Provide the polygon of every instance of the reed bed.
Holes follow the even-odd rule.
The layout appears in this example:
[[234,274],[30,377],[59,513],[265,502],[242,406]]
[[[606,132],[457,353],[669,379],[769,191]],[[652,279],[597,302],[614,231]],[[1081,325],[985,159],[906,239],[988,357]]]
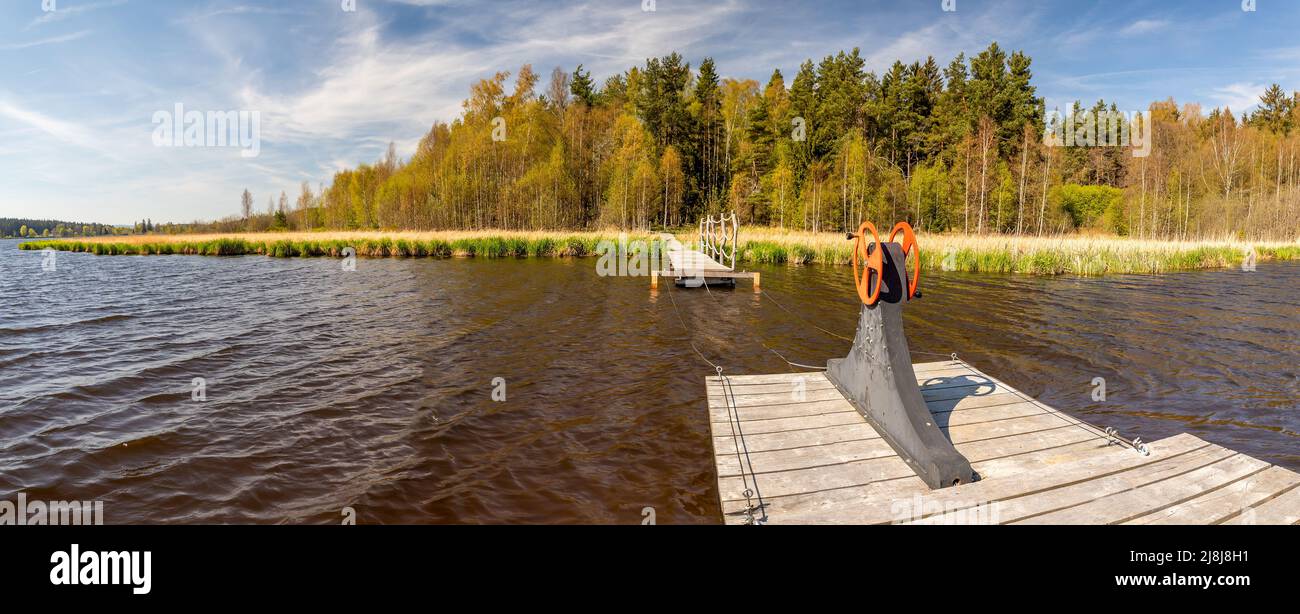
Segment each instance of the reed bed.
[[74,240],[35,241],[20,244],[20,249],[29,250],[55,249],[61,251],[92,253],[98,255],[191,255],[224,256],[263,255],[273,257],[343,257],[349,248],[355,250],[355,255],[365,257],[473,257],[496,258],[547,257],[581,257],[594,255],[602,241],[648,239],[650,235],[621,235],[616,232],[590,232],[572,233],[467,231],[463,232],[398,232],[258,233],[226,235],[196,235],[111,237]]
[[[1230,239],[1184,241],[1136,239],[1112,236],[1047,236],[928,234],[918,235],[923,269],[977,272],[1018,273],[1041,275],[1071,274],[1088,276],[1117,273],[1159,273],[1168,271],[1218,268],[1241,265],[1252,250],[1258,260],[1300,260],[1300,242],[1249,242]],[[749,262],[804,264],[808,263],[847,264],[851,262],[853,244],[843,234],[788,232],[772,229],[742,229],[738,260]]]
[[[273,257],[343,257],[351,247],[359,257],[470,258],[593,257],[602,241],[654,240],[651,233],[623,234],[616,230],[589,232],[515,232],[485,231],[403,232],[322,232],[112,237],[32,241],[20,244],[20,250],[51,249],[107,255],[196,255],[219,256],[262,255]],[[1088,276],[1119,273],[1148,273],[1239,266],[1253,250],[1257,260],[1300,260],[1300,242],[1248,242],[1231,239],[1183,241],[1143,240],[1110,236],[1062,236],[1044,237],[991,235],[921,234],[922,267],[931,270]],[[850,264],[853,243],[839,233],[812,233],[749,227],[741,229],[737,262],[776,264]],[[677,237],[689,246],[695,238],[691,231],[681,231]]]

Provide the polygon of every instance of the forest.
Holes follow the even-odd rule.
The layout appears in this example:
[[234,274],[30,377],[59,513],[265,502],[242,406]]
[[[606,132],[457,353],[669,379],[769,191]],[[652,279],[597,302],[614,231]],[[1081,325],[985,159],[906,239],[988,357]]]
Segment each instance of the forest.
[[[992,45],[971,57],[961,54],[942,67],[934,58],[910,64],[895,62],[884,74],[871,73],[858,49],[804,62],[791,80],[775,69],[766,83],[721,77],[710,57],[694,66],[674,52],[598,82],[580,64],[571,73],[556,67],[545,84],[529,64],[473,83],[459,119],[434,124],[408,159],[399,158],[392,144],[381,160],[339,172],[315,191],[305,182],[296,197],[271,198],[263,214],[245,189],[239,215],[188,230],[549,230],[611,228],[642,230],[689,225],[704,214],[735,210],[743,223],[804,231],[844,231],[867,219],[883,225],[905,218],[921,231],[1051,235],[1080,232],[1160,239],[1222,237],[1293,240],[1300,234],[1300,196],[1296,192],[1297,97],[1273,85],[1250,115],[1160,100],[1132,115],[1145,121],[1129,123],[1112,102],[1076,103],[1068,110],[1046,109],[1033,84],[1030,56]],[[1139,155],[1122,139],[1132,129],[1150,141],[1148,155]],[[1060,138],[1065,129],[1096,131],[1087,138]]]
[[[70,222],[55,220],[43,220],[12,218],[0,218],[0,238],[35,238],[40,237],[51,238],[78,236],[82,237],[118,235],[129,234],[128,229],[97,223],[88,223]],[[137,225],[137,229],[143,231],[144,227]]]

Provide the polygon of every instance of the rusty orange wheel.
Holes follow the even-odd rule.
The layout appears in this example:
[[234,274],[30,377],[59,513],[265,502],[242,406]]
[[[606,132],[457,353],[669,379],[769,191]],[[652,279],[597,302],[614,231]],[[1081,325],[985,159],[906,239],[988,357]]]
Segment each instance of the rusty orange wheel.
[[[852,261],[856,288],[860,298],[864,305],[874,305],[879,298],[883,277],[883,248],[876,228],[870,221],[864,221],[857,232]],[[865,241],[867,231],[870,231],[873,243],[869,244]],[[870,282],[871,272],[875,272],[875,283],[873,288]],[[859,262],[860,258],[862,262],[862,271],[859,277]]]
[[889,238],[889,242],[894,242],[897,235],[903,234],[902,248],[905,258],[910,254],[913,260],[912,273],[908,282],[908,299],[914,298],[918,288],[921,266],[921,260],[919,246],[912,227],[906,221],[900,221],[894,227]]

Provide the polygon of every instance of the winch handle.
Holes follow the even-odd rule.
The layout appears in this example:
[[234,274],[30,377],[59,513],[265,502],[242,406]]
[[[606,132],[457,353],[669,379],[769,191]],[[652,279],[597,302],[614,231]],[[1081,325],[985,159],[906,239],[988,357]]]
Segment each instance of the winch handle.
[[[870,306],[875,304],[879,299],[883,278],[883,249],[877,228],[869,221],[864,221],[859,228],[857,233],[850,235],[855,241],[852,260],[855,285],[859,296],[864,305]],[[865,241],[867,231],[870,231],[874,248]],[[875,272],[876,280],[873,288],[870,282],[871,272]],[[862,260],[862,271],[859,277],[859,259]]]
[[918,289],[921,269],[921,259],[919,245],[912,228],[906,221],[900,221],[894,227],[889,238],[889,242],[894,242],[896,238],[901,232],[903,236],[902,247],[905,259],[910,252],[913,257],[913,269],[908,282],[908,296],[909,300],[915,297]]

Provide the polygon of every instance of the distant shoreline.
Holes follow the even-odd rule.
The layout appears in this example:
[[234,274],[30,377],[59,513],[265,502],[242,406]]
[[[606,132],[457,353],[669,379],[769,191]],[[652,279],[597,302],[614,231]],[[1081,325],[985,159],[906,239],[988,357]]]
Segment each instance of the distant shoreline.
[[[645,231],[625,233],[615,230],[581,232],[482,230],[474,231],[427,231],[283,232],[194,235],[146,235],[28,241],[19,245],[20,250],[52,250],[107,255],[196,255],[219,256],[262,255],[273,257],[344,257],[349,246],[361,257],[478,257],[482,258],[583,257],[599,255],[602,242],[651,241],[657,234]],[[1059,275],[1144,274],[1241,266],[1253,250],[1256,262],[1272,260],[1300,260],[1300,242],[1257,242],[1232,240],[1155,240],[1108,236],[1067,235],[1052,237],[997,235],[920,234],[923,268],[929,270]],[[848,265],[851,261],[852,243],[839,233],[807,233],[764,228],[741,228],[737,263]],[[674,232],[683,243],[693,241],[694,231]]]

